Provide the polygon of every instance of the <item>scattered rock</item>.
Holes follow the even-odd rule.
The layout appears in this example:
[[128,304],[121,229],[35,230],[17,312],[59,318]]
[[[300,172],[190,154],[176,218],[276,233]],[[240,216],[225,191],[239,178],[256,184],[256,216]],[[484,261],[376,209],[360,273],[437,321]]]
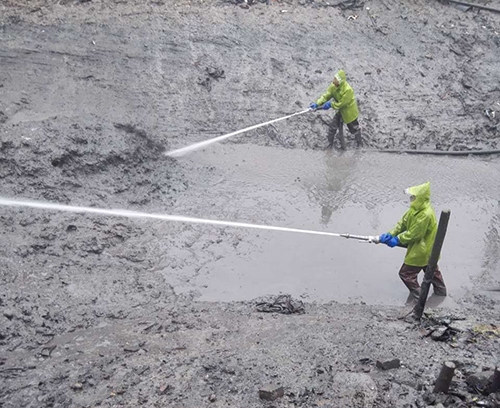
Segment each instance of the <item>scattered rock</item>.
[[467,377],[466,382],[473,392],[483,394],[487,394],[492,381],[492,379],[494,372],[489,370],[487,371],[479,372],[471,375]]
[[449,336],[446,335],[448,330],[448,327],[440,327],[432,332],[431,334],[431,338],[434,340],[439,341],[445,341]]
[[57,346],[58,345],[54,345],[52,346],[44,347],[41,352],[41,355],[44,357],[50,357],[53,351]]
[[74,384],[71,387],[73,390],[78,391],[83,389],[83,384],[78,382]]
[[221,68],[215,67],[207,67],[206,70],[207,74],[214,79],[225,78],[225,72]]
[[[374,406],[378,393],[377,387],[370,375],[363,373],[339,372],[333,377],[333,392],[339,397],[346,400],[355,401],[359,399],[363,401],[357,401],[361,404],[354,406],[370,407]],[[347,404],[344,406],[353,406]]]
[[5,310],[3,313],[4,317],[5,317],[10,320],[12,320],[14,317],[15,316],[13,311],[9,310]]
[[216,400],[217,399],[215,394],[211,394],[209,398],[210,403],[211,402],[215,402]]
[[260,399],[271,401],[273,401],[284,396],[284,388],[280,386],[268,385],[265,386],[259,389],[259,395]]
[[463,87],[467,89],[471,89],[472,87],[472,85],[464,79],[463,78],[461,82],[463,86]]
[[129,352],[134,352],[134,353],[139,351],[140,349],[140,347],[138,346],[125,346],[124,349],[124,351]]
[[376,365],[377,368],[384,370],[399,368],[401,365],[400,359],[396,358],[393,359],[380,361],[382,360],[377,360]]
[[160,386],[158,390],[158,394],[161,395],[165,395],[171,392],[174,388],[174,387],[169,384],[165,384],[161,386]]

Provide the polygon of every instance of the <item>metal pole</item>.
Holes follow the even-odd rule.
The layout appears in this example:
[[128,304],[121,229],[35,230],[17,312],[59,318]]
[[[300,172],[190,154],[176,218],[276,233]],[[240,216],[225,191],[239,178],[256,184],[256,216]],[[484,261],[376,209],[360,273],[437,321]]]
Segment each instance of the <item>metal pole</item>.
[[444,0],[447,2],[465,6],[472,7],[477,9],[491,11],[491,12],[500,13],[500,9],[497,9],[489,7],[471,3],[462,1],[452,0]]
[[422,317],[431,283],[433,279],[434,275],[440,255],[446,233],[449,220],[451,214],[450,210],[441,211],[438,228],[429,261],[425,273],[418,302],[413,311],[413,316],[418,319]]

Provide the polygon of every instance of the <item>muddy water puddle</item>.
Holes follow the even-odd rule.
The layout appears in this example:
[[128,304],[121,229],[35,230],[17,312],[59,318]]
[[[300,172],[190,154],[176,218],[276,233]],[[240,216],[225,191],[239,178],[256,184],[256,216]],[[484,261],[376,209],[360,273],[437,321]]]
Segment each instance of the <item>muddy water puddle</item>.
[[[432,201],[438,215],[442,209],[451,209],[452,214],[440,265],[451,296],[446,302],[450,305],[469,288],[480,286],[482,273],[500,274],[497,263],[491,261],[491,237],[499,237],[491,231],[499,227],[499,193],[500,165],[498,161],[472,158],[426,157],[350,152],[344,153],[294,150],[248,145],[225,144],[185,157],[179,160],[189,178],[189,192],[178,198],[176,213],[196,216],[363,235],[375,235],[390,230],[409,206],[403,191],[406,187],[428,181],[432,182]],[[216,301],[248,300],[267,294],[289,293],[314,301],[366,302],[372,304],[400,304],[406,300],[407,292],[397,274],[404,257],[404,250],[338,238],[272,232],[230,231],[238,236],[234,245],[221,246],[220,254],[192,270],[169,270],[168,265],[160,270],[178,291],[197,291],[201,300]]]

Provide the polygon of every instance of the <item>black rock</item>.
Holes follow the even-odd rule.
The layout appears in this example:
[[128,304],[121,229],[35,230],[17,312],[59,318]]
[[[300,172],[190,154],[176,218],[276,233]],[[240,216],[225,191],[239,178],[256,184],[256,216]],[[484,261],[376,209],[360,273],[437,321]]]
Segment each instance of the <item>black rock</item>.
[[377,360],[376,365],[377,368],[384,370],[399,368],[401,365],[400,359],[396,358],[395,359],[380,361],[382,360]]

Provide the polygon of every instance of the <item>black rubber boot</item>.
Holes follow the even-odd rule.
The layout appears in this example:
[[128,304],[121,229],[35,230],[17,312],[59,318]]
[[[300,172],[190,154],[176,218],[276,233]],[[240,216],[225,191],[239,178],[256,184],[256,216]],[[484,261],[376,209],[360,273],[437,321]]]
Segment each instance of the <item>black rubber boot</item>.
[[358,130],[355,134],[355,139],[358,147],[362,147],[363,143],[362,142],[361,130]]

